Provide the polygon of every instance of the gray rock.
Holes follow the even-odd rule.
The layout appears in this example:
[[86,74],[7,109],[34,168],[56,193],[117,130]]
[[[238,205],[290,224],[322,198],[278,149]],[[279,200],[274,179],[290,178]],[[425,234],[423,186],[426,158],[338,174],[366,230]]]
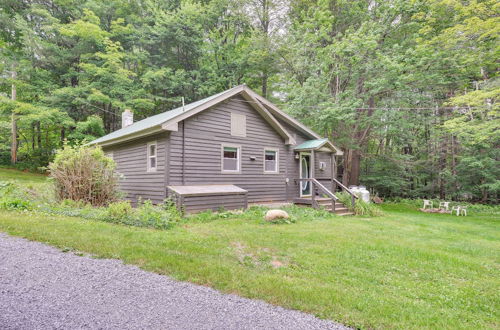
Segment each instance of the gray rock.
[[266,212],[265,216],[265,220],[270,222],[274,221],[278,219],[288,219],[289,217],[288,213],[286,211],[277,209],[273,209]]

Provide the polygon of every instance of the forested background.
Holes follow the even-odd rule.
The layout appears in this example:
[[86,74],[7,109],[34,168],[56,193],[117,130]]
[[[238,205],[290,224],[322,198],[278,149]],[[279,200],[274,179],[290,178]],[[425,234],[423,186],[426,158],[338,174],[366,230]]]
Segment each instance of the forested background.
[[386,0],[190,0],[0,0],[0,163],[30,169],[46,166],[63,142],[72,143],[101,136],[120,127],[120,114],[126,108],[133,109],[136,120],[180,106],[182,97],[190,102],[244,83],[334,142],[344,150],[342,178],[346,184],[364,183],[382,196],[451,198],[496,203],[500,187],[500,132],[498,97],[500,90],[498,74],[500,20],[500,3],[495,0]]

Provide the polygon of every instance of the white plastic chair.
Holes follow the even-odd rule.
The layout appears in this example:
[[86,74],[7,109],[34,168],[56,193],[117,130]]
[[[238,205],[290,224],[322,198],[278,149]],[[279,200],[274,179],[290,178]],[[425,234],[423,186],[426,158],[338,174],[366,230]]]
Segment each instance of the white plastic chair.
[[467,207],[465,206],[461,206],[460,209],[460,214],[464,216],[467,216]]
[[453,206],[451,210],[452,215],[454,211],[455,213],[456,211],[456,215],[459,216],[460,214],[461,206]]
[[439,209],[443,209],[444,210],[449,211],[449,206],[450,202],[440,202],[439,205]]
[[428,206],[432,209],[433,207],[433,202],[430,200],[423,200],[423,209],[427,208],[425,207]]

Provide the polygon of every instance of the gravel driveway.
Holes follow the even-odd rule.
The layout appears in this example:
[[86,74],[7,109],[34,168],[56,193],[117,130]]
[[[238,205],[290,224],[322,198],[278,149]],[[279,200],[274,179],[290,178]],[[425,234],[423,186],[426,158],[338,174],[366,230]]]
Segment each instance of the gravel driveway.
[[210,288],[174,280],[170,278],[141,270],[137,267],[126,265],[117,260],[95,259],[62,252],[50,246],[13,237],[0,233],[0,329],[198,329],[347,329],[340,324],[318,319],[311,315],[274,306],[263,302],[220,293]]

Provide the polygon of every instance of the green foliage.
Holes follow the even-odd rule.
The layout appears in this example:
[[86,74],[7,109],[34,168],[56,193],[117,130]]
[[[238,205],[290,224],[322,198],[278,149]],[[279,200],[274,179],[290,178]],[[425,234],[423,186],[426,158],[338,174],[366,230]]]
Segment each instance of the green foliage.
[[54,180],[56,195],[60,200],[70,199],[76,201],[80,201],[91,204],[95,206],[102,206],[107,204],[116,200],[118,196],[118,190],[117,186],[119,177],[115,170],[115,164],[113,160],[105,155],[100,147],[72,146],[66,144],[63,149],[57,151],[54,161],[49,165],[50,175]]
[[[465,195],[472,201],[496,203],[498,199],[498,158],[500,127],[498,108],[498,4],[495,0],[461,1],[452,0],[394,1],[243,1],[239,0],[179,1],[107,1],[84,0],[80,1],[3,1],[0,6],[0,164],[9,164],[11,114],[17,115],[19,147],[19,168],[33,170],[46,166],[66,139],[71,144],[93,139],[120,128],[120,113],[126,108],[132,108],[137,120],[180,106],[182,96],[188,103],[245,82],[343,148],[342,179],[347,185],[363,183],[382,196],[461,198]],[[13,84],[17,89],[17,101],[9,100]],[[17,72],[17,78],[11,78],[11,71]]]
[[68,216],[132,226],[153,228],[160,229],[169,229],[181,220],[181,214],[177,210],[170,202],[166,201],[164,205],[154,205],[148,200],[137,207],[133,208],[128,201],[120,201],[112,203],[105,207],[96,207],[82,200],[77,201],[66,199],[58,203],[54,201],[44,199],[39,195],[43,192],[34,188],[27,189],[15,183],[0,181],[0,209],[34,211],[47,214]]
[[76,142],[74,143],[79,143],[83,141],[89,142],[101,136],[105,135],[104,125],[101,117],[96,115],[88,116],[85,121],[78,122],[73,132],[68,136],[69,140]]
[[14,183],[5,181],[0,181],[0,209],[13,210],[29,210],[33,207],[32,203],[30,199],[25,197],[23,193],[23,189],[18,189]]
[[384,215],[383,211],[376,205],[373,203],[368,203],[359,198],[355,200],[354,207],[352,204],[352,200],[351,195],[345,192],[341,193],[337,195],[340,201],[352,212],[357,215],[372,217],[378,217]]
[[31,209],[31,205],[30,201],[21,197],[19,193],[14,191],[14,184],[7,182],[0,182],[0,209],[15,210],[15,209],[24,210]]
[[112,219],[118,219],[130,217],[132,215],[133,209],[129,201],[120,201],[118,202],[110,203],[107,207],[107,218]]

